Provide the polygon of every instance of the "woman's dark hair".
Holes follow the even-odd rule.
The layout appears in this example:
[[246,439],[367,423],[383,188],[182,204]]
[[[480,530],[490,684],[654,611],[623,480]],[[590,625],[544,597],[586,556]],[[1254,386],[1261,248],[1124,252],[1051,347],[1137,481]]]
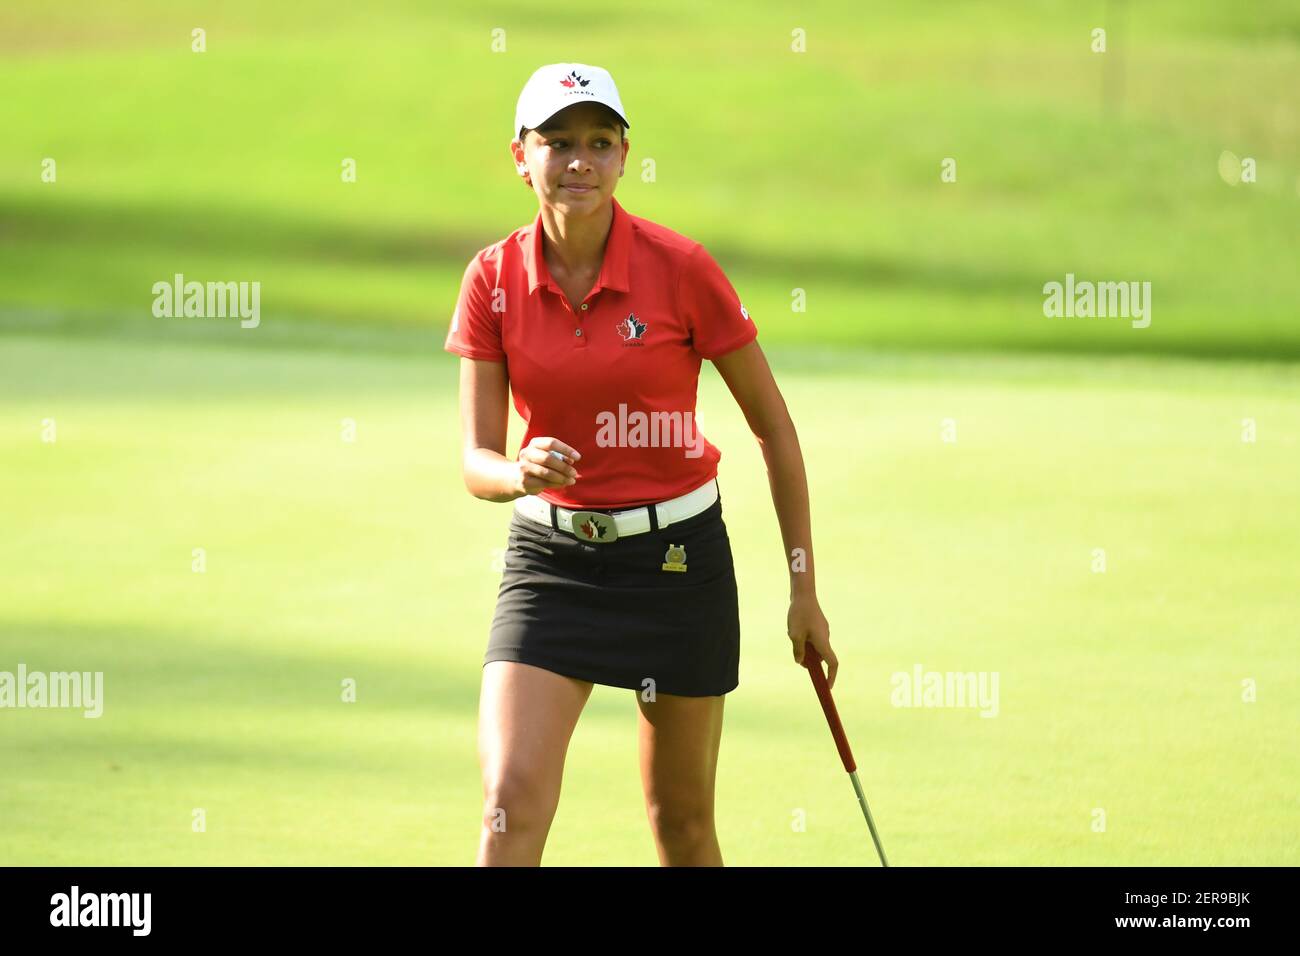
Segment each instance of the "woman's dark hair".
[[[612,120],[619,130],[620,134],[620,143],[626,141],[626,129],[620,120],[616,115],[612,115]],[[519,133],[518,139],[521,143],[525,140],[527,133],[531,131],[530,128],[522,127]]]

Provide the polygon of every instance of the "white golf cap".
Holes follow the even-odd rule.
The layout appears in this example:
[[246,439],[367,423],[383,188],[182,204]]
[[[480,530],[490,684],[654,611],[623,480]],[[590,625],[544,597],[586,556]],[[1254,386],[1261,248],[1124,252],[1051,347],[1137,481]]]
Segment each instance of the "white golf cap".
[[525,85],[518,99],[513,136],[517,137],[522,128],[535,129],[560,110],[581,102],[593,102],[603,104],[617,113],[625,128],[630,128],[613,78],[606,69],[579,63],[557,63],[540,67],[534,72]]

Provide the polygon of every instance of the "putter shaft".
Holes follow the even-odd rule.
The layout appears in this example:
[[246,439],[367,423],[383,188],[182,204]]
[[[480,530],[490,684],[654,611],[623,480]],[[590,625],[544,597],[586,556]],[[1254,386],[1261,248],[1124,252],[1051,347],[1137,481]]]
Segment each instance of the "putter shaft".
[[850,773],[850,778],[852,782],[860,805],[865,817],[874,843],[883,866],[887,868],[889,865],[873,820],[862,788],[856,770]]

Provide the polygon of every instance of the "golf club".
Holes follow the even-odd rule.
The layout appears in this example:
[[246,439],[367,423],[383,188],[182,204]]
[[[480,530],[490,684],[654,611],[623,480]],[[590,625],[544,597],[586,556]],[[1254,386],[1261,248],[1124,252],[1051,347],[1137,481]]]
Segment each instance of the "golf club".
[[809,641],[805,644],[803,665],[807,667],[845,769],[849,774],[859,803],[863,811],[873,840],[883,867],[889,866],[857,774],[855,762],[821,665],[823,659]]

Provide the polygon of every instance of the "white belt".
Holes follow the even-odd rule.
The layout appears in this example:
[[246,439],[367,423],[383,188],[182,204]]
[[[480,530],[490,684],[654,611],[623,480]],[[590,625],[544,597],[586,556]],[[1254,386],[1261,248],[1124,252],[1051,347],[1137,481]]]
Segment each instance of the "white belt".
[[[556,505],[556,522],[559,528],[584,541],[607,543],[620,537],[648,532],[651,528],[648,505],[612,512],[573,510]],[[696,489],[678,497],[655,504],[658,527],[662,529],[707,510],[719,497],[716,477]],[[551,504],[537,495],[525,495],[514,500],[515,512],[542,525],[551,526]]]

